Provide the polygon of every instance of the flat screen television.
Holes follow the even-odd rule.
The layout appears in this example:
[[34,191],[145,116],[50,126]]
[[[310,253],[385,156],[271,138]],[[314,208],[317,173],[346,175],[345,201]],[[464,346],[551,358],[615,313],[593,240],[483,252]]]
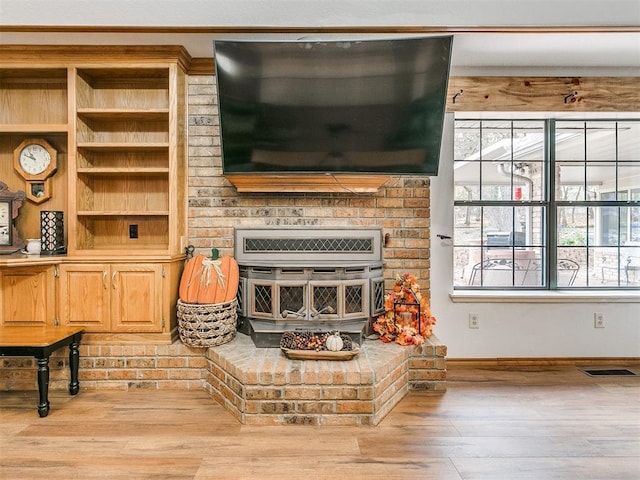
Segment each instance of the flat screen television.
[[425,37],[343,41],[214,41],[223,162],[223,173],[228,174],[278,174],[323,173],[437,175],[452,49],[452,36]]

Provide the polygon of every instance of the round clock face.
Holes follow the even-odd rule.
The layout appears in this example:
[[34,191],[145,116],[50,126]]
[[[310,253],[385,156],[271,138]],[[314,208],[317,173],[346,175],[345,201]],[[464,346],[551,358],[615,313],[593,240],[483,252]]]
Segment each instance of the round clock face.
[[24,147],[20,153],[19,160],[20,165],[24,170],[27,173],[31,175],[37,175],[45,171],[51,163],[51,157],[48,151],[42,146],[38,144],[31,144]]

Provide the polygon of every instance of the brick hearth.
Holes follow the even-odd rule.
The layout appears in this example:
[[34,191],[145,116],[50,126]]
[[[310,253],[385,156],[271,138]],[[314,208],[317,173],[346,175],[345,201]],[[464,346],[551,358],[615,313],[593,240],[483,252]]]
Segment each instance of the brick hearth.
[[411,389],[442,391],[446,390],[446,347],[433,337],[420,347],[403,347],[378,341],[366,341],[357,357],[345,361],[288,360],[279,349],[255,347],[249,337],[240,334],[233,342],[207,350],[206,357],[209,362],[205,385],[213,397],[244,424],[259,425],[291,424],[338,425],[377,425]]
[[[409,390],[414,389],[442,392],[446,389],[446,346],[433,336],[422,347],[406,347],[374,341],[365,341],[358,356],[348,361],[287,360],[278,348],[255,348],[251,338],[239,333],[231,343],[207,349],[187,347],[177,340],[171,345],[103,345],[92,342],[90,337],[82,344],[79,377],[82,389],[160,389],[187,390],[204,388],[243,424],[255,425],[296,424],[333,425],[374,425],[380,422]],[[3,357],[0,362],[0,390],[35,390],[37,365],[31,357]],[[66,351],[58,350],[50,359],[50,390],[66,390],[68,382],[68,361]]]

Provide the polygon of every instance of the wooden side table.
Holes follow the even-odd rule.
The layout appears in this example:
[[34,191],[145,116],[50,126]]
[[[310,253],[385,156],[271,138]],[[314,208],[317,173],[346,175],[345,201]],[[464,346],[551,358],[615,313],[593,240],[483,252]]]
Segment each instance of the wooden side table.
[[38,412],[41,418],[47,416],[50,408],[48,397],[49,373],[49,358],[52,353],[62,347],[69,346],[69,358],[70,376],[69,391],[70,395],[76,395],[79,390],[78,372],[79,360],[79,346],[83,327],[0,326],[0,356],[35,356],[38,366],[37,379],[39,394]]

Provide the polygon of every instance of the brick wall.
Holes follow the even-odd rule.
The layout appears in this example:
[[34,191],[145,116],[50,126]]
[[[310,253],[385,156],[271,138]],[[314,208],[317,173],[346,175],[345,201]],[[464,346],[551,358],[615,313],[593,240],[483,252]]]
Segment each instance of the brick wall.
[[[138,389],[157,389],[186,390],[203,388],[203,370],[208,364],[203,355],[203,349],[188,347],[177,341],[170,345],[118,345],[80,344],[79,380],[82,389],[115,389],[119,390]],[[37,390],[37,363],[33,357],[0,357],[0,390]],[[49,361],[51,390],[66,390],[68,385],[70,376],[67,348],[62,348],[52,354]]]
[[385,278],[390,282],[396,275],[409,271],[417,276],[423,292],[428,296],[429,280],[429,179],[425,177],[393,177],[375,194],[360,195],[350,194],[281,193],[273,194],[237,194],[234,188],[222,175],[219,121],[216,112],[216,87],[212,76],[190,76],[189,84],[189,241],[201,253],[208,254],[211,247],[219,248],[223,254],[233,255],[233,230],[235,226],[251,227],[322,226],[380,226],[391,238],[384,250]]

